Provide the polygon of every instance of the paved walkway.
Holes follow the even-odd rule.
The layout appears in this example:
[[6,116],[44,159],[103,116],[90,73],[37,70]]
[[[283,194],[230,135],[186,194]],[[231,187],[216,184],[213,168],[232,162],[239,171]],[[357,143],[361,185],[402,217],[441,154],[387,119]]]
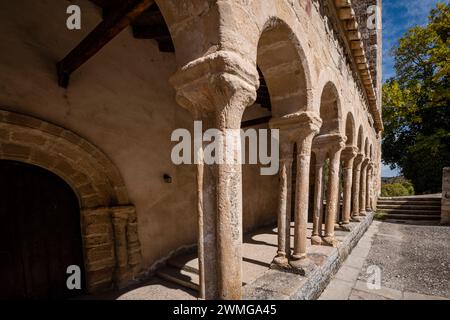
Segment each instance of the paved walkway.
[[[267,227],[255,231],[245,236],[243,246],[243,262],[242,260],[243,273],[242,278],[244,286],[253,282],[265,274],[269,269],[270,264],[276,253],[277,247],[277,231],[275,227]],[[197,299],[198,294],[194,291],[172,283],[162,280],[157,277],[153,277],[147,282],[128,289],[97,296],[96,299],[121,299],[125,300],[142,299]],[[308,254],[316,259],[319,264],[326,260],[330,256],[336,253],[336,248],[321,246],[312,246],[308,240]],[[336,230],[336,235],[337,239],[342,242],[349,236],[348,232]],[[184,263],[193,269],[198,268],[198,260],[194,258]],[[312,228],[312,224],[308,223],[308,239],[310,239]],[[291,238],[294,239],[294,222],[291,225]],[[357,223],[351,222],[352,226],[356,227]]]
[[[320,297],[321,300],[409,300],[450,299],[450,227],[413,225],[374,221],[369,229],[338,271]],[[377,269],[379,270],[381,286],[377,288],[373,286],[376,282]]]

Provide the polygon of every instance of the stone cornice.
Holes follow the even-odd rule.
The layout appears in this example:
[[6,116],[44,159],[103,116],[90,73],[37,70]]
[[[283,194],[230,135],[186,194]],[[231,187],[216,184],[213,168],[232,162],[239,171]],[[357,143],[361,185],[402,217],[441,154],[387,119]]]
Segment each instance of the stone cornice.
[[369,110],[374,120],[375,127],[377,132],[382,132],[384,128],[382,122],[381,113],[377,106],[377,95],[374,84],[374,80],[371,75],[370,67],[367,59],[363,41],[356,18],[356,14],[352,7],[352,0],[328,0],[334,3],[337,17],[340,21],[341,27],[344,33],[348,47],[351,52],[350,55],[353,61],[353,66],[356,70],[356,73],[365,90],[365,94],[368,102]]

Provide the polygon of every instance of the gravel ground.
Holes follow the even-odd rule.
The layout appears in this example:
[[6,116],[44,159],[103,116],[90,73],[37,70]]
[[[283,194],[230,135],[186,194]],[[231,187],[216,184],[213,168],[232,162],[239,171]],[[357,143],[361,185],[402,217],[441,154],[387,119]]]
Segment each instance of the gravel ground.
[[359,278],[367,279],[366,270],[369,265],[378,265],[382,270],[382,286],[403,291],[407,291],[450,298],[450,228],[441,226],[407,225],[385,222],[379,225],[379,230],[375,237]]

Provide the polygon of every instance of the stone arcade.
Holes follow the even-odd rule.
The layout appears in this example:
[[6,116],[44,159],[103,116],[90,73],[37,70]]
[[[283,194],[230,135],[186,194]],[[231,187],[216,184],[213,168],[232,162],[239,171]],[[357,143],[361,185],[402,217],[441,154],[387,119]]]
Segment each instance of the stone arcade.
[[[242,260],[243,234],[263,226],[277,223],[278,248],[273,252],[273,261],[264,261],[275,269],[307,276],[315,267],[308,254],[310,246],[338,246],[335,229],[352,232],[352,227],[375,207],[380,187],[381,132],[381,30],[366,25],[375,4],[381,8],[381,0],[238,0],[222,1],[200,0],[76,0],[82,11],[81,30],[66,29],[67,2],[15,0],[0,3],[1,50],[0,55],[0,164],[12,161],[43,169],[46,174],[60,177],[79,202],[74,207],[80,227],[54,222],[52,228],[33,219],[33,224],[50,234],[53,228],[81,237],[80,248],[87,293],[94,294],[147,280],[163,264],[182,249],[196,244],[198,255],[199,297],[207,299],[240,299],[242,295]],[[211,127],[220,130],[247,128],[280,129],[279,171],[276,176],[260,176],[260,165],[207,164],[176,165],[171,162],[171,133],[178,128],[193,130],[194,120],[202,121],[204,131]],[[31,275],[22,277],[12,271],[0,278],[20,279],[9,285],[20,296],[46,296],[46,291],[38,292]],[[12,257],[18,254],[13,244],[2,240],[2,250]],[[40,257],[32,257],[22,268],[27,271]],[[51,288],[58,283],[47,277],[42,285]],[[11,271],[17,269],[16,261],[5,258]],[[312,238],[307,237],[308,223],[312,223]],[[29,248],[20,253],[31,257],[33,250]],[[0,216],[5,222],[11,217],[1,211]],[[8,213],[21,209],[11,204]],[[41,267],[47,270],[55,257]],[[162,178],[169,174],[171,183]]]

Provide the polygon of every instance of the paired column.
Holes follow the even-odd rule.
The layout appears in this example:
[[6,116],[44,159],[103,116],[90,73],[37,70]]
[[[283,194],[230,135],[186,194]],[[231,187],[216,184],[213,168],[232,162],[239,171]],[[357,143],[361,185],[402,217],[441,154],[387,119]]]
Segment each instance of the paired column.
[[366,211],[371,212],[372,210],[371,202],[372,196],[372,175],[373,163],[371,162],[368,163],[367,172],[367,180],[366,185],[367,183],[366,200]]
[[336,218],[337,211],[339,203],[339,181],[340,159],[341,152],[344,145],[343,142],[338,144],[331,147],[329,153],[329,175],[327,191],[327,200],[325,216],[325,232],[324,236],[322,240],[324,245],[332,246],[336,246],[338,242],[335,238],[334,230]]
[[353,166],[354,166],[353,176],[352,191],[353,196],[352,201],[352,210],[351,219],[354,221],[360,221],[359,216],[359,201],[361,170],[362,162],[364,158],[364,154],[360,153],[355,157]]
[[288,138],[288,133],[284,130],[280,132],[280,155],[279,178],[279,193],[277,214],[278,220],[278,247],[277,254],[273,261],[276,266],[287,267],[288,265],[288,258],[291,254],[290,243],[290,232],[291,210],[292,176],[293,150],[294,146],[292,141]]
[[361,167],[361,176],[360,187],[359,208],[359,215],[361,216],[365,216],[366,214],[366,202],[367,182],[367,171],[368,161],[369,161],[367,158],[363,160]]
[[348,146],[343,150],[342,155],[344,176],[343,199],[343,205],[341,227],[343,230],[350,231],[350,224],[351,206],[352,194],[353,172],[353,168],[354,160],[357,154],[356,147]]
[[[294,248],[293,253],[289,262],[290,267],[296,269],[298,273],[305,275],[309,271],[314,268],[314,264],[307,258],[306,248],[307,238],[307,224],[308,212],[309,190],[309,176],[312,140],[319,130],[322,123],[321,119],[314,112],[297,112],[299,113],[290,114],[280,118],[275,118],[270,121],[271,128],[279,128],[283,136],[289,136],[289,140],[297,144],[297,164],[295,202]],[[288,200],[288,196],[284,196],[280,195],[279,214],[281,224],[289,222],[284,217],[285,210],[283,203]],[[283,183],[280,187],[280,190],[287,188],[287,184]],[[279,243],[279,249],[287,247],[287,243],[283,245]],[[279,234],[279,240],[284,241],[285,236]],[[286,230],[282,224],[281,231]],[[286,203],[286,209],[289,204]]]
[[[202,261],[199,267],[204,269],[200,274],[203,290],[202,297],[209,299],[240,299],[242,283],[242,193],[240,124],[244,110],[255,101],[258,84],[258,75],[255,67],[231,52],[219,51],[189,63],[172,77],[171,81],[177,92],[177,102],[192,112],[194,116],[205,115],[211,120],[211,126],[220,132],[220,138],[214,143],[225,151],[214,164],[199,161],[197,178],[198,188],[199,249],[199,256]],[[200,155],[205,151],[201,146],[196,153]]]
[[322,236],[323,214],[323,169],[326,157],[326,151],[318,149],[314,150],[316,162],[315,167],[314,195],[313,221],[313,227],[311,239],[311,243],[314,245],[322,245]]

